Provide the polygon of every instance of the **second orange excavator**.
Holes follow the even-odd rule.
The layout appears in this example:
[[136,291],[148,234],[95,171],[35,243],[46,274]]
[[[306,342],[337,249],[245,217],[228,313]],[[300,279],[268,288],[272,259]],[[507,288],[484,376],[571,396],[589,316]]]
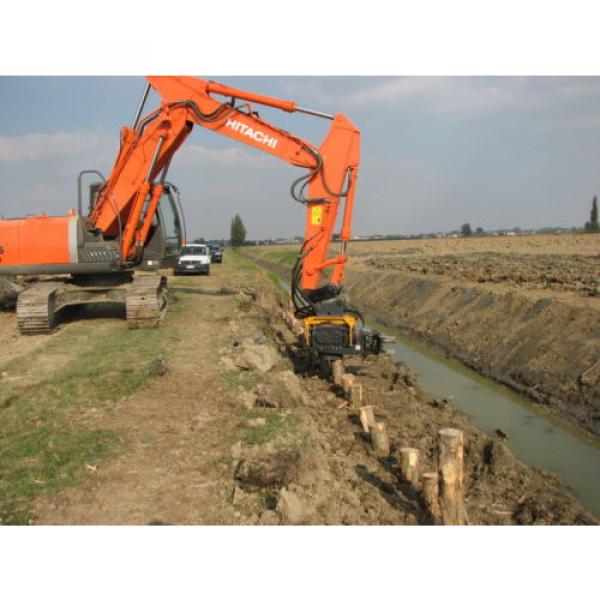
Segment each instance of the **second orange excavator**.
[[[78,210],[60,217],[43,215],[14,219],[0,219],[0,275],[69,275],[68,279],[45,278],[20,293],[17,305],[17,320],[22,333],[51,332],[56,313],[65,306],[93,302],[125,302],[128,327],[157,326],[164,315],[168,301],[166,277],[146,272],[174,265],[184,238],[184,221],[177,188],[166,180],[172,159],[196,124],[307,170],[290,185],[293,199],[305,206],[304,241],[292,272],[291,293],[297,317],[304,320],[306,349],[317,358],[381,352],[382,337],[365,325],[359,312],[346,304],[341,295],[360,158],[360,130],[343,114],[331,115],[297,106],[295,102],[257,94],[195,77],[150,76],[131,127],[121,129],[119,152],[109,176],[105,178],[97,171],[83,171],[78,178]],[[252,104],[268,106],[288,112],[301,112],[332,121],[324,141],[317,147],[261,119]],[[89,206],[88,214],[83,215],[82,178],[91,172],[103,179]],[[339,253],[329,256],[334,229],[342,201]],[[160,107],[142,115],[151,87],[160,95]],[[324,283],[326,269],[332,271]]]

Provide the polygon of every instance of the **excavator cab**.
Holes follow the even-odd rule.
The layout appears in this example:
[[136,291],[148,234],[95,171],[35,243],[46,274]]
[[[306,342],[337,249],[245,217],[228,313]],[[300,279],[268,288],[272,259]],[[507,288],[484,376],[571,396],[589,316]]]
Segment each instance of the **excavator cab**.
[[164,183],[164,192],[156,210],[144,249],[140,268],[144,270],[156,270],[160,268],[172,268],[177,264],[185,238],[185,222],[181,206],[178,187],[170,183]]
[[[163,268],[173,268],[177,263],[185,238],[185,221],[181,205],[179,189],[174,184],[167,182],[162,182],[163,192],[153,217],[152,221],[139,263],[139,269],[146,271],[151,271]],[[95,173],[101,177],[103,182],[95,182],[89,185],[89,215],[91,216],[105,178],[97,171],[89,170],[80,172],[78,180],[79,209],[81,212],[81,176],[87,173]]]

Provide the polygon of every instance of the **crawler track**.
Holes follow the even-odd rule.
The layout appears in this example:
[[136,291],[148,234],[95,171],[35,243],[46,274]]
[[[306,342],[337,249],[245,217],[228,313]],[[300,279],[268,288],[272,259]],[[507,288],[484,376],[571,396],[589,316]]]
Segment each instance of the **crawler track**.
[[120,302],[125,304],[127,325],[131,329],[137,329],[158,326],[164,317],[168,305],[167,278],[159,275],[135,274],[132,281],[113,285],[105,283],[98,285],[81,285],[65,281],[49,281],[36,283],[20,294],[17,305],[17,322],[21,334],[44,334],[51,333],[54,327],[57,313],[66,306],[81,305],[88,303]]
[[151,275],[135,276],[133,283],[129,284],[127,291],[126,302],[126,318],[129,329],[136,329],[150,327],[157,327],[165,316],[168,303],[167,296],[167,281],[166,277]]
[[39,282],[20,293],[17,304],[17,322],[19,329],[22,334],[41,334],[50,333],[53,325],[56,308],[56,292],[64,285],[59,282]]

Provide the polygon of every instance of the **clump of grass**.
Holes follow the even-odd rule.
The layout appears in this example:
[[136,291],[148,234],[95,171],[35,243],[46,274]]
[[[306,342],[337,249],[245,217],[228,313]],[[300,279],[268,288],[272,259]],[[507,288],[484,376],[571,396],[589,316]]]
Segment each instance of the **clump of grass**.
[[298,255],[296,251],[284,250],[286,251],[273,251],[268,253],[269,257],[271,257],[281,264],[291,267],[294,265]]
[[250,301],[246,300],[239,300],[237,304],[238,310],[239,310],[246,313],[250,311],[252,309],[253,305],[254,304]]
[[8,438],[3,438],[0,444],[0,523],[7,525],[30,524],[35,518],[31,508],[33,501],[43,493],[56,493],[64,487],[75,484],[80,480],[86,466],[94,469],[100,461],[114,452],[119,443],[119,437],[113,432],[97,429],[89,431],[77,431],[63,423],[49,422],[41,425],[24,426],[21,431],[15,432]]
[[259,267],[251,260],[244,256],[237,250],[234,250],[229,253],[230,260],[237,266],[246,269],[254,271],[258,270]]
[[259,372],[239,370],[232,370],[230,371],[224,371],[220,374],[220,378],[223,383],[233,391],[237,392],[241,389],[246,390],[254,389],[258,384],[264,381],[264,376]]
[[291,394],[287,386],[282,382],[276,380],[270,387],[270,399],[277,406],[291,407],[293,408],[299,405],[298,399]]
[[262,418],[266,421],[265,425],[259,426],[254,426],[246,425],[243,429],[242,441],[248,445],[262,445],[285,433],[293,421],[293,416],[274,409],[269,409],[264,411],[254,410],[246,411],[243,416],[248,420]]
[[172,316],[175,314],[179,314],[183,309],[185,305],[185,301],[180,291],[169,288],[168,305],[168,313]]
[[274,273],[270,271],[266,271],[266,275],[270,282],[274,285],[277,295],[287,296],[289,292],[283,288],[279,277]]

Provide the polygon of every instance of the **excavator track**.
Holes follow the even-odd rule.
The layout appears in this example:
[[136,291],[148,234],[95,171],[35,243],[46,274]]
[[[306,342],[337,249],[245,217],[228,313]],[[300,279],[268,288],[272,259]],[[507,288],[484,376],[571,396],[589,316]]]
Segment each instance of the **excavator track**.
[[17,303],[17,322],[21,334],[46,334],[52,332],[57,321],[56,316],[59,311],[69,306],[108,302],[125,303],[127,324],[130,329],[157,327],[165,316],[168,304],[167,278],[159,275],[135,274],[130,282],[110,283],[101,280],[83,285],[66,281],[56,281],[38,282],[20,293]]
[[126,316],[127,324],[130,329],[157,327],[165,316],[168,303],[167,281],[166,277],[155,275],[136,275],[127,290],[126,303]]
[[18,298],[16,310],[18,327],[22,334],[39,334],[50,333],[52,330],[55,312],[55,297],[57,290],[62,287],[62,283],[58,282],[38,282],[20,293]]

